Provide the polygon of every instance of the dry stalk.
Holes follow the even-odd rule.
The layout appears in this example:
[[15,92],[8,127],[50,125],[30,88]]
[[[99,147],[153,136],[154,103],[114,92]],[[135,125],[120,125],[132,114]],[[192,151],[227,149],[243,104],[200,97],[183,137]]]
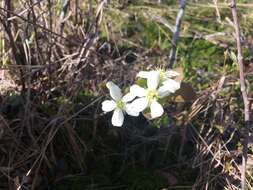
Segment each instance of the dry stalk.
[[230,6],[232,11],[234,26],[236,35],[237,53],[238,64],[239,68],[240,80],[241,91],[244,105],[244,126],[245,130],[244,133],[243,152],[242,162],[243,168],[242,167],[241,185],[242,190],[246,190],[247,188],[246,179],[246,175],[247,155],[249,138],[250,118],[250,103],[248,97],[248,95],[246,89],[246,82],[244,74],[244,68],[243,61],[242,48],[241,41],[239,24],[238,19],[236,4],[236,0],[231,0],[231,2]]
[[187,1],[188,0],[180,0],[180,7],[179,11],[177,15],[174,31],[172,39],[172,48],[170,52],[169,60],[169,64],[168,67],[171,68],[172,68],[176,58],[176,56],[177,42],[179,37],[181,24],[184,14]]
[[213,2],[215,6],[216,14],[217,18],[217,22],[221,23],[221,17],[218,5],[218,0],[213,0]]
[[[4,12],[9,13],[17,18],[21,19],[23,21],[28,24],[33,25],[33,26],[43,30],[43,32],[46,32],[47,33],[55,36],[65,40],[78,46],[80,46],[80,42],[75,41],[71,40],[70,39],[63,36],[62,35],[55,32],[51,30],[46,27],[39,24],[35,22],[33,22],[20,15],[8,10],[4,8],[0,7],[0,16],[6,17],[5,16]],[[11,20],[13,20],[12,16],[8,21]],[[4,22],[2,21],[1,21],[2,23]]]

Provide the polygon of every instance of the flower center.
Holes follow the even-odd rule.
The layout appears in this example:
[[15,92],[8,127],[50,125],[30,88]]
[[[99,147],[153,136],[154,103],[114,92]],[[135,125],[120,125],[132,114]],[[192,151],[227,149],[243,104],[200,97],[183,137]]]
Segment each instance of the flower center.
[[118,108],[122,110],[125,108],[125,102],[121,101],[123,100],[118,100],[120,101],[117,101],[117,108]]
[[158,92],[155,90],[149,90],[147,94],[147,97],[149,101],[154,100],[156,100],[158,97]]
[[163,81],[165,77],[165,73],[163,69],[158,69],[160,76],[160,80],[158,81]]

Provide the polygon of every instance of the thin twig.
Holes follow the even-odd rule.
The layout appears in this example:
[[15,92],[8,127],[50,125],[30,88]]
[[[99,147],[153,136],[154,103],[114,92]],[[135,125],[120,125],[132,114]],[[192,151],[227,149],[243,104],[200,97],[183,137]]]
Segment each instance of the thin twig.
[[246,181],[246,172],[247,158],[247,154],[249,138],[250,117],[250,103],[248,97],[248,95],[246,89],[246,84],[245,80],[244,71],[243,59],[241,41],[240,34],[240,30],[238,20],[236,4],[235,0],[231,0],[231,7],[233,18],[234,26],[236,35],[237,51],[237,56],[239,68],[240,80],[241,91],[244,105],[244,113],[245,129],[244,133],[243,154],[242,163],[243,167],[242,168],[241,185],[242,190],[246,190],[247,186]]
[[218,0],[213,0],[213,4],[214,2],[216,12],[217,20],[218,23],[221,23],[221,17],[218,6]]
[[169,63],[168,67],[171,68],[172,68],[176,58],[176,56],[177,42],[179,37],[181,24],[185,10],[187,0],[180,0],[180,7],[179,11],[177,15],[174,31],[172,39],[172,48],[170,52],[170,56]]
[[66,15],[68,11],[70,5],[70,1],[68,0],[64,0],[61,11],[60,16],[60,34],[63,34],[63,32],[65,24],[66,18],[65,20],[66,16]]
[[[47,28],[37,23],[33,22],[29,20],[28,20],[22,16],[19,15],[9,10],[5,9],[1,7],[0,8],[0,16],[2,16],[4,17],[8,20],[6,21],[9,21],[8,16],[7,18],[5,17],[7,16],[3,13],[7,12],[5,13],[9,13],[14,16],[15,16],[25,22],[34,26],[35,27],[42,29],[43,31],[47,33],[61,38],[69,42],[74,44],[75,45],[80,46],[80,42],[75,41],[71,40],[70,39],[63,36],[62,35],[50,30],[50,29]],[[11,20],[13,20],[12,18]]]

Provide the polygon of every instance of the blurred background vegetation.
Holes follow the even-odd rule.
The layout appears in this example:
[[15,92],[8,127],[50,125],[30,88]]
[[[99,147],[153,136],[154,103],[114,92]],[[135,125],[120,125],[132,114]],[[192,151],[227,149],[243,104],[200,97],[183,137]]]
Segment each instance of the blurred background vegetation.
[[[110,125],[110,114],[102,114],[101,104],[108,92],[104,84],[110,79],[124,88],[135,82],[136,73],[141,70],[148,70],[159,67],[167,67],[174,25],[179,8],[179,0],[110,0],[106,1],[84,0],[53,0],[41,1],[25,0],[2,0],[0,11],[0,59],[0,189],[100,190],[113,189],[146,190],[192,189],[199,190],[240,189],[240,177],[242,146],[243,107],[238,78],[238,68],[235,57],[236,53],[233,23],[228,0],[188,0],[186,7],[177,48],[177,58],[173,68],[181,71],[186,87],[166,102],[166,114],[158,120],[150,121],[143,116],[136,118],[127,118],[123,128],[116,128]],[[253,49],[252,33],[253,23],[253,2],[249,0],[237,0],[242,35],[244,63],[250,97],[252,95]],[[247,173],[247,182],[249,189],[253,189],[252,164],[252,139],[249,150],[249,161]]]

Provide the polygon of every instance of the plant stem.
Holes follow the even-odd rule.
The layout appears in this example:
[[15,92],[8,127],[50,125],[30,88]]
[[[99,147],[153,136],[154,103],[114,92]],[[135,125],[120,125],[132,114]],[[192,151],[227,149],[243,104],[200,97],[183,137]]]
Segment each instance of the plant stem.
[[242,171],[241,182],[242,190],[246,190],[247,186],[246,181],[246,174],[247,156],[249,137],[250,117],[250,103],[248,97],[248,95],[246,89],[246,85],[244,73],[243,57],[242,52],[241,40],[240,35],[240,31],[238,19],[236,4],[235,0],[231,0],[231,7],[233,18],[234,25],[236,36],[237,52],[237,56],[239,68],[240,80],[241,91],[244,105],[244,117],[245,125],[243,149],[242,162]]
[[187,0],[180,0],[180,7],[179,11],[177,15],[176,21],[174,29],[174,31],[172,39],[172,48],[170,52],[169,63],[168,67],[171,68],[172,68],[176,58],[176,56],[177,42],[179,37],[181,24],[184,14]]

